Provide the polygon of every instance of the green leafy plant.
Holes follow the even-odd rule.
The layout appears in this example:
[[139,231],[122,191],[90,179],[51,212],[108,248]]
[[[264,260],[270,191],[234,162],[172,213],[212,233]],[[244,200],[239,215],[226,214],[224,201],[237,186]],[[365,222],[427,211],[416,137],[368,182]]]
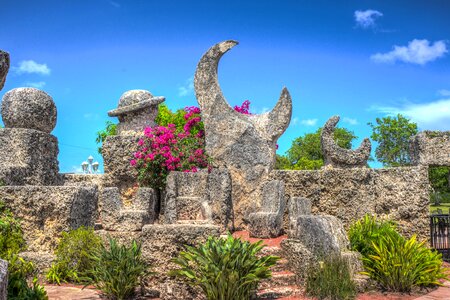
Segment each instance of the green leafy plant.
[[46,276],[49,282],[60,284],[62,282],[82,282],[89,278],[94,262],[91,255],[96,252],[101,246],[102,242],[100,237],[95,234],[93,228],[80,227],[67,233],[68,232],[63,232],[56,253],[56,259]]
[[25,242],[19,220],[15,218],[11,212],[6,207],[4,203],[0,201],[0,258],[6,258],[9,252],[14,253],[18,253],[25,249]]
[[445,270],[442,266],[442,255],[426,247],[424,242],[418,243],[415,236],[409,239],[405,239],[401,236],[389,235],[381,236],[378,242],[372,242],[375,255],[371,254],[363,258],[365,269],[364,273],[379,283],[382,288],[390,291],[405,292],[409,292],[413,286],[422,286],[441,285],[439,280],[444,279],[448,279]]
[[[17,300],[43,300],[48,299],[47,295],[43,287],[38,284],[35,269],[32,263],[26,261],[22,258],[18,256],[18,252],[25,250],[26,246],[23,236],[23,232],[19,220],[15,218],[11,211],[7,209],[4,203],[0,200],[0,258],[6,260],[8,263],[8,299]],[[32,285],[30,286],[28,281],[32,277]]]
[[310,296],[320,299],[342,300],[353,299],[356,297],[357,289],[355,284],[352,279],[348,261],[340,255],[330,255],[318,264],[308,270],[306,278],[306,293]]
[[148,270],[148,266],[142,258],[141,245],[133,240],[130,246],[123,245],[119,245],[115,239],[109,238],[109,247],[102,245],[93,255],[94,264],[91,272],[92,278],[92,282],[96,288],[102,291],[102,293],[110,299],[122,300],[123,299],[128,299],[135,295],[135,291],[138,286],[143,286],[143,281],[145,277],[151,274]]
[[221,238],[209,237],[205,243],[196,247],[186,246],[187,250],[180,252],[179,256],[171,260],[181,268],[169,272],[170,276],[175,276],[182,279],[192,286],[199,286],[203,291],[208,300],[243,300],[250,299],[255,292],[259,281],[271,277],[270,267],[276,264],[280,257],[273,256],[266,256],[258,258],[257,255],[264,246],[261,241],[253,244],[234,238],[230,235],[225,239]]
[[418,243],[415,236],[409,239],[406,239],[398,233],[395,224],[387,220],[382,221],[373,216],[367,215],[350,226],[349,237],[352,249],[361,252],[366,274],[379,283],[382,288],[390,291],[405,292],[409,292],[413,286],[423,286],[440,285],[439,279],[447,279],[442,264],[442,255],[426,247],[424,242]]
[[383,236],[389,235],[394,236],[400,236],[396,229],[396,226],[394,222],[387,220],[379,220],[376,216],[372,216],[367,213],[362,219],[358,220],[351,225],[348,232],[349,240],[351,245],[351,249],[359,252],[364,256],[366,256],[373,253],[373,242],[377,241]]
[[[106,121],[106,125],[105,129],[102,130],[97,132],[96,143],[99,144],[103,144],[103,143],[106,139],[109,136],[113,136],[117,134],[117,124],[110,121]],[[98,153],[101,154],[102,154],[102,149],[101,145],[98,149]]]
[[[8,262],[8,299],[15,300],[44,300],[48,299],[47,294],[43,287],[44,286],[39,285],[38,282],[35,269],[32,263],[26,261],[22,258],[17,255],[18,254],[9,253],[6,258]],[[33,278],[31,287],[28,283],[28,278]]]

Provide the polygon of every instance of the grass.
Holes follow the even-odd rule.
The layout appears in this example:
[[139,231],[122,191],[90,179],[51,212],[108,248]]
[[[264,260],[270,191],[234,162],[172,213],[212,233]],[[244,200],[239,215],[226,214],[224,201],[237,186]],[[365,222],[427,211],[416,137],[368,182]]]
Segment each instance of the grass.
[[430,213],[432,213],[438,210],[439,209],[441,209],[443,214],[448,214],[450,209],[450,203],[441,203],[441,204],[437,206],[430,204],[429,209],[430,207]]

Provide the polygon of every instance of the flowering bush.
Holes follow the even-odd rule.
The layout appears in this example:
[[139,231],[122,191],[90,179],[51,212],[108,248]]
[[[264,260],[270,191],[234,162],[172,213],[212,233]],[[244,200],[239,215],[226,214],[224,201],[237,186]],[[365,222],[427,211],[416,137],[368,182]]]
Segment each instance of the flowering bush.
[[[138,141],[139,148],[130,163],[138,172],[138,181],[141,186],[146,186],[161,190],[165,187],[167,175],[172,171],[196,172],[201,168],[210,168],[210,160],[205,151],[204,125],[201,120],[200,109],[194,106],[186,107],[183,111],[179,110],[175,113],[172,112],[165,106],[160,105],[157,119],[156,119],[158,126],[151,128],[149,127],[145,129],[143,138]],[[240,113],[249,115],[249,109],[250,101],[246,100],[240,105],[233,108]]]
[[138,141],[139,149],[134,155],[134,159],[130,160],[130,164],[136,168],[138,172],[138,181],[141,186],[147,186],[162,190],[165,186],[167,175],[171,171],[197,172],[199,168],[205,168],[209,166],[209,160],[204,150],[204,137],[203,124],[201,124],[200,110],[196,107],[187,107],[184,117],[185,123],[181,132],[177,132],[175,124],[170,123],[166,126],[149,127],[145,129],[143,138]]

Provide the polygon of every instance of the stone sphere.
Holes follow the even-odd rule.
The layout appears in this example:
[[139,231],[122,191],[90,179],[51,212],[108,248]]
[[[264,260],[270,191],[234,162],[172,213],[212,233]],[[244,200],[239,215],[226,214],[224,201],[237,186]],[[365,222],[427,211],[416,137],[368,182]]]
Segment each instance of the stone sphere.
[[130,105],[139,103],[149,99],[153,98],[153,96],[149,91],[145,90],[132,90],[128,91],[123,94],[122,95],[119,100],[118,108],[125,107]]
[[57,119],[57,110],[52,97],[43,91],[34,88],[30,88],[17,88],[7,92],[3,97],[1,108],[2,119],[6,128],[20,128],[33,129],[48,133],[49,133],[55,128]]

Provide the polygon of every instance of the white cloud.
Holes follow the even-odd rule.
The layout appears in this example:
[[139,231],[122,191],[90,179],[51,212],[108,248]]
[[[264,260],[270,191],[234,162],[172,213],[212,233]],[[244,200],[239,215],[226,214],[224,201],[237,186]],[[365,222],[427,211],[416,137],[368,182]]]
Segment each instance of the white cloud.
[[119,3],[115,1],[109,1],[110,5],[115,6],[113,7],[120,8],[121,7],[120,3]]
[[50,68],[45,64],[40,64],[32,60],[24,60],[19,63],[18,67],[14,67],[17,74],[30,74],[34,73],[42,75],[49,75],[51,72]]
[[443,97],[447,96],[450,96],[450,90],[442,89],[438,91],[438,94],[441,96],[445,96]]
[[415,39],[408,43],[408,46],[394,46],[392,51],[385,53],[377,53],[371,56],[372,60],[379,63],[393,63],[397,61],[402,61],[408,63],[423,65],[436,59],[444,56],[448,52],[446,42],[442,40],[437,41],[432,44],[426,39],[421,40]]
[[42,81],[38,81],[40,82],[27,82],[26,81],[25,86],[35,87],[33,88],[42,89],[46,84],[46,82]]
[[343,120],[343,122],[347,123],[351,125],[357,125],[358,123],[357,119],[355,118],[344,117]]
[[393,106],[379,106],[375,105],[370,108],[371,110],[390,115],[395,115],[399,113],[410,118],[413,121],[417,123],[422,130],[450,130],[450,98],[446,99],[442,99],[426,103],[406,103],[397,107]]
[[80,166],[73,166],[72,165],[71,172],[74,173],[78,174],[83,173],[82,167]]
[[292,122],[292,126],[293,124],[294,126],[298,125],[299,121],[299,118],[298,117],[294,117],[292,120],[291,124]]
[[368,10],[362,11],[358,10],[354,12],[355,22],[356,20],[357,25],[363,28],[370,28],[375,27],[375,19],[384,15],[379,11],[370,9]]
[[193,93],[194,89],[193,77],[190,77],[187,81],[186,79],[185,85],[178,88],[178,95],[181,97],[187,96],[188,95],[192,93]]
[[299,122],[303,125],[308,126],[315,126],[317,123],[318,119],[304,119],[306,120],[302,120]]
[[99,119],[99,114],[93,113],[87,113],[83,114],[83,117],[88,120],[95,120]]

